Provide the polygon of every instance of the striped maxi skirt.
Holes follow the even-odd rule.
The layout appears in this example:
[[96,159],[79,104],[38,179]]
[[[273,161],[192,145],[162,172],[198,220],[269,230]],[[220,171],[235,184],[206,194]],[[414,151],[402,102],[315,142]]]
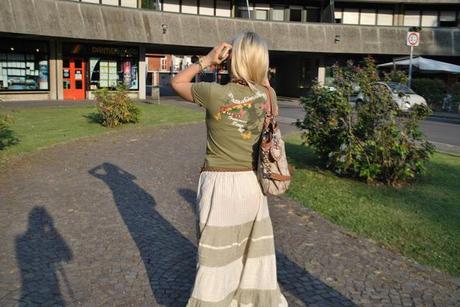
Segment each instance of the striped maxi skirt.
[[268,208],[267,197],[263,194],[254,171],[222,172],[203,171],[200,175],[199,180],[197,198],[197,208],[198,246],[197,271],[191,295],[185,307],[241,307],[284,307],[288,304],[278,285],[273,230]]

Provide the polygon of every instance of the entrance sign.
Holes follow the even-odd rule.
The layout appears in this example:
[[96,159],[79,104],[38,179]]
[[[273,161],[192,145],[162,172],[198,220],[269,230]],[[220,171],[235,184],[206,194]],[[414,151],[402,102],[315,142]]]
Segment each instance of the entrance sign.
[[407,46],[415,47],[419,45],[420,39],[420,33],[418,32],[408,32],[407,34],[407,38],[406,40]]

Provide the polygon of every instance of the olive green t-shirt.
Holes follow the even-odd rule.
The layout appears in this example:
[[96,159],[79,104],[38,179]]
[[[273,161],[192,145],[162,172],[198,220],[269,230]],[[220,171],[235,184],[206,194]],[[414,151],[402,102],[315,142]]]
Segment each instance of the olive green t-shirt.
[[[208,82],[192,83],[192,91],[193,101],[206,109],[207,143],[204,166],[224,168],[255,168],[257,164],[258,145],[265,114],[269,107],[267,91],[263,86],[258,86],[255,92],[247,86],[231,82],[225,85]],[[276,93],[270,88],[273,107],[277,107]]]

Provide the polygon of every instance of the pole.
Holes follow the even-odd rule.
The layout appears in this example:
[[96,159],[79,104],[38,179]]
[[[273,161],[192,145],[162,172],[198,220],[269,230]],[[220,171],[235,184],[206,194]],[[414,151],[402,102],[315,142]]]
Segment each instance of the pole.
[[412,72],[412,65],[413,49],[415,47],[411,46],[410,49],[409,67],[408,86],[410,88],[411,88]]
[[251,19],[251,16],[249,8],[249,0],[246,0],[248,15],[249,19]]

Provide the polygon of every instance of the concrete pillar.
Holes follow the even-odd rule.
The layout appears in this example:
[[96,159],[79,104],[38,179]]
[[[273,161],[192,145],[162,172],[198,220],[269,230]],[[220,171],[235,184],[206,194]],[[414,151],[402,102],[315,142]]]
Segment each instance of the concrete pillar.
[[318,61],[318,71],[317,80],[319,84],[323,86],[325,83],[326,72],[326,68],[324,58],[325,57],[321,57]]
[[301,22],[306,22],[307,20],[307,13],[308,15],[307,9],[303,8],[301,12]]
[[59,39],[55,41],[56,49],[56,89],[57,87],[56,93],[57,95],[55,99],[59,100],[63,100],[64,98],[63,85],[63,62],[62,47],[62,43]]
[[56,48],[56,44],[55,40],[50,40],[49,43],[49,74],[48,78],[49,78],[48,82],[49,90],[49,100],[57,100],[58,98],[57,87],[57,69]]
[[140,45],[139,50],[139,93],[138,98],[141,99],[146,99],[146,68],[145,51],[145,47]]
[[289,21],[290,19],[290,9],[289,7],[285,7],[284,12],[284,21]]

